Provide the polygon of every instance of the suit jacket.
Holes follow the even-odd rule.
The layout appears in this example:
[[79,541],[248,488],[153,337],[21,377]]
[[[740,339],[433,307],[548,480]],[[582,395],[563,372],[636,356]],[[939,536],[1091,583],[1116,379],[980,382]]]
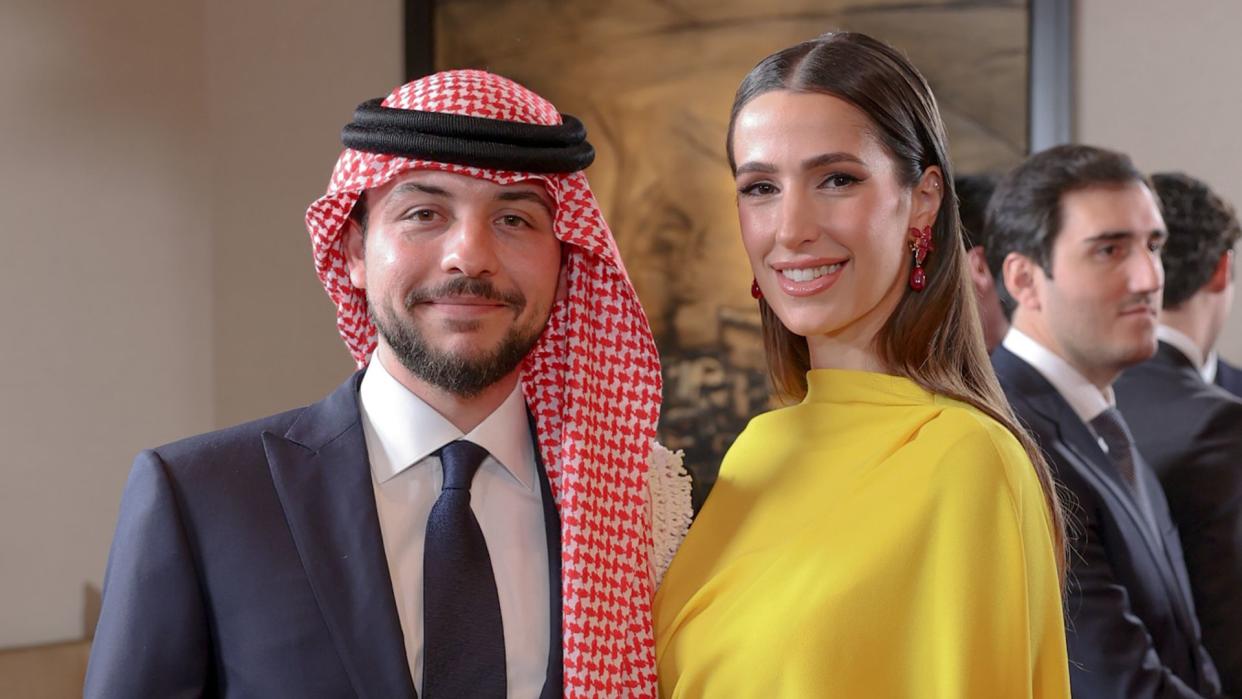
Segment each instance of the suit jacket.
[[[359,372],[324,400],[307,407],[143,452],[137,457],[125,491],[104,584],[103,603],[86,677],[86,697],[369,697],[386,699],[415,696],[381,537],[358,402]],[[538,463],[548,535],[552,620],[548,678],[543,697],[560,697],[562,683],[559,521],[542,462]]]
[[1242,398],[1242,370],[1228,363],[1221,358],[1218,358],[1217,369],[1215,380],[1215,384],[1237,397]]
[[1013,409],[1044,451],[1060,485],[1071,525],[1070,565],[1066,605],[1066,620],[1071,686],[1075,699],[1125,699],[1214,697],[1219,695],[1219,678],[1202,644],[1178,537],[1158,482],[1148,468],[1140,464],[1139,472],[1145,479],[1157,528],[1153,528],[1135,501],[1131,487],[1122,480],[1090,430],[1059,393],[1036,369],[1001,346],[992,355],[994,367]]
[[1220,388],[1205,383],[1191,360],[1170,344],[1161,343],[1154,358],[1125,372],[1115,385],[1118,405],[1133,430],[1138,448],[1162,482],[1174,520],[1178,527],[1205,644],[1220,672],[1225,692],[1242,695],[1242,401]]

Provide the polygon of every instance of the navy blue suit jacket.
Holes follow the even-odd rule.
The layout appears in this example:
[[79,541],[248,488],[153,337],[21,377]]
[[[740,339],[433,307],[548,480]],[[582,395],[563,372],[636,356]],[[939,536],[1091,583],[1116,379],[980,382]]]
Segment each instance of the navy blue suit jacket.
[[[357,397],[360,371],[324,400],[307,407],[143,452],[137,457],[124,493],[104,584],[103,603],[86,676],[86,697],[357,697],[392,698],[415,697],[382,541]],[[538,466],[548,528],[552,625],[548,680],[543,697],[561,696],[560,544],[558,519],[541,461]]]
[[1162,341],[1154,358],[1126,371],[1115,385],[1118,405],[1134,433],[1137,446],[1162,482],[1180,536],[1205,643],[1219,671],[1224,689],[1234,695],[1242,693],[1242,401],[1218,387],[1204,383],[1197,367],[1178,349]]
[[1148,490],[1159,534],[1151,527],[1125,484],[1089,429],[1059,393],[1036,369],[1001,346],[991,356],[999,380],[1019,420],[1028,428],[1047,457],[1062,493],[1071,527],[1066,617],[1071,686],[1074,699],[1125,699],[1217,697],[1220,690],[1216,671],[1202,644],[1178,536],[1159,483],[1145,464],[1139,469]]
[[1217,372],[1215,379],[1216,384],[1237,397],[1242,398],[1242,370],[1228,363],[1222,359],[1218,357]]

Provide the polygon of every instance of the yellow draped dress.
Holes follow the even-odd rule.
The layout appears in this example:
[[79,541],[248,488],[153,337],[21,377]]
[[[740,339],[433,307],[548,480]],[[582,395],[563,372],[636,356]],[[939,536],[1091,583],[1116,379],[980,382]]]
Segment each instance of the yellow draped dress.
[[1049,516],[1038,479],[1022,447],[1004,427],[970,405],[929,393],[908,379],[868,372],[814,370],[808,373],[809,393],[801,404],[756,416],[726,455],[716,484],[667,573],[654,601],[660,696],[666,697],[774,698],[783,697],[1011,699],[1070,697],[1062,609]]

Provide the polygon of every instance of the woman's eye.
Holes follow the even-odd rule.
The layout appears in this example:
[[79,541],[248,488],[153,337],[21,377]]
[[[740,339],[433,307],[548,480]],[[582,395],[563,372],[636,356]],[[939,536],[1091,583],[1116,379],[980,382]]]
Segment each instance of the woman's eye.
[[858,182],[859,178],[843,173],[835,173],[826,177],[822,185],[831,188],[843,188]]
[[767,182],[759,182],[744,186],[739,189],[739,193],[745,196],[767,196],[773,194],[777,191],[775,186]]

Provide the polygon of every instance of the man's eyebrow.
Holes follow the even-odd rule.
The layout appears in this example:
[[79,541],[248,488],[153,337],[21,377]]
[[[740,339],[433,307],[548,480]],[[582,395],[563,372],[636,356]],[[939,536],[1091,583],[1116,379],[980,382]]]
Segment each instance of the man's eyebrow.
[[431,185],[424,184],[416,182],[403,182],[395,187],[392,192],[394,194],[404,194],[412,192],[419,192],[435,196],[446,197],[451,197],[450,193],[445,189]]
[[538,204],[547,210],[549,214],[553,213],[552,208],[546,197],[530,190],[506,190],[497,194],[496,199],[499,201],[530,201]]
[[[840,162],[848,162],[863,164],[862,160],[853,154],[842,152],[830,152],[811,157],[802,161],[801,169],[805,171]],[[755,172],[768,174],[776,172],[777,168],[771,163],[755,161],[748,161],[738,167],[735,174],[740,175]]]
[[1105,231],[1088,237],[1083,240],[1083,244],[1090,244],[1103,241],[1114,241],[1127,239],[1135,236],[1134,232],[1130,231],[1121,230],[1117,231]]
[[[1103,242],[1112,242],[1123,241],[1135,238],[1144,238],[1143,234],[1137,234],[1131,231],[1106,231],[1086,238],[1082,241],[1084,245],[1091,245]],[[1166,230],[1157,228],[1149,231],[1145,234],[1148,238],[1163,241],[1167,240],[1168,235]]]

